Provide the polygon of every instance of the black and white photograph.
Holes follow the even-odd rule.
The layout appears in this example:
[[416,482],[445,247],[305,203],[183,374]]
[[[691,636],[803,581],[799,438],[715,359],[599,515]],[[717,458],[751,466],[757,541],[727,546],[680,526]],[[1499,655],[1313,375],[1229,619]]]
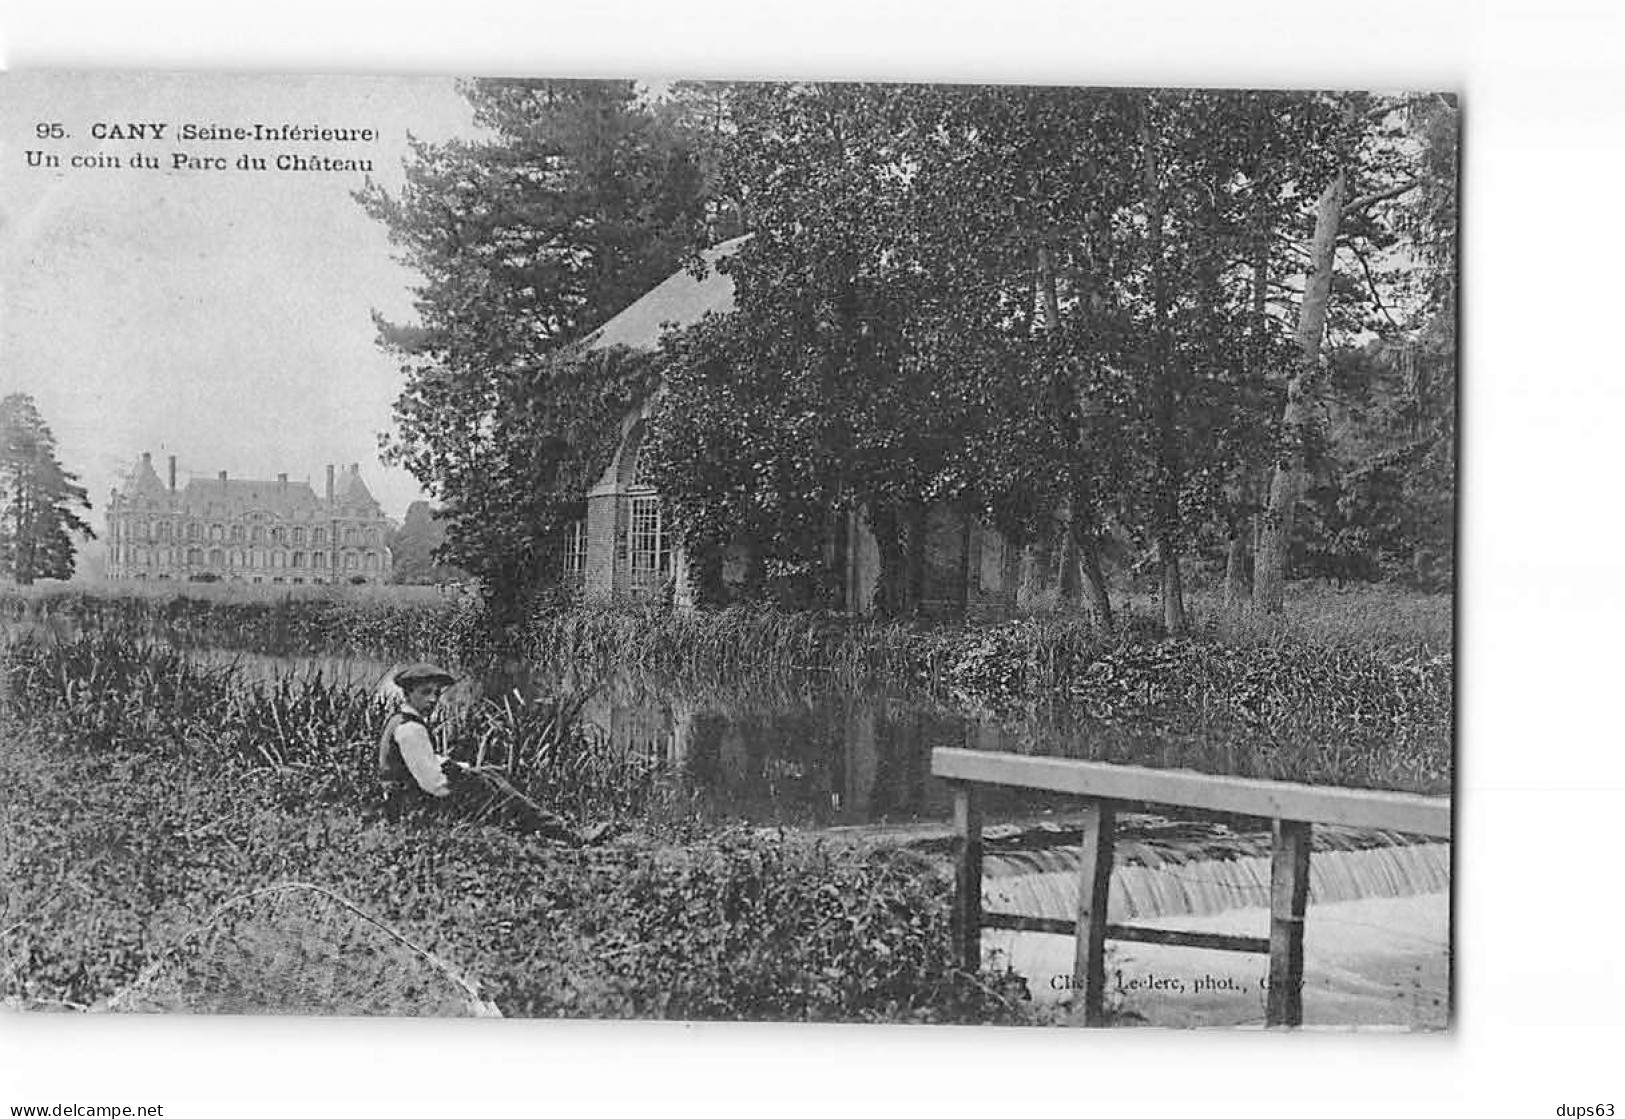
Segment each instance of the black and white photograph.
[[1450,93],[783,82],[374,78],[51,73],[8,77],[5,353],[6,716],[13,721],[6,998],[24,1009],[1131,1026],[1449,1027],[1459,100]]
[[[1463,886],[1528,893],[1540,878],[1456,839],[1475,812],[1506,810],[1462,781],[1482,764],[1462,721],[1468,507],[1505,469],[1463,470],[1478,350],[1461,342],[1477,283],[1463,268],[1476,92],[1446,71],[1343,67],[1321,79],[936,70],[630,77],[612,67],[79,67],[70,60],[0,74],[0,985],[7,1028],[72,1045],[73,1030],[305,1030],[443,1039],[446,1068],[477,1079],[483,1041],[733,1036],[747,1045],[993,1046],[1042,1060],[1149,1043],[1183,1055],[1300,1035],[1319,1052],[1373,1036],[1398,1061],[1458,1051],[1496,1014],[1459,964],[1510,926],[1474,923]],[[1547,992],[1550,944],[1508,960],[1507,987]],[[1617,967],[1595,959],[1598,996],[1618,989]],[[163,1100],[102,1091],[97,1101],[151,1109]]]

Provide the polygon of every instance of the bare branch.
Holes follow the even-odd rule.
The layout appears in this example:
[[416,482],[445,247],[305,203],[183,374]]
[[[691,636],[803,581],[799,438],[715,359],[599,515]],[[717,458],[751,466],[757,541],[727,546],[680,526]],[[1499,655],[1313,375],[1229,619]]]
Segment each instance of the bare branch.
[[1418,177],[1389,188],[1355,199],[1344,205],[1341,212],[1346,217],[1383,201],[1398,197],[1419,186],[1422,182]]
[[1396,332],[1403,329],[1394,319],[1385,305],[1379,293],[1375,279],[1366,256],[1356,247],[1352,245],[1345,246],[1353,253],[1360,265],[1372,297],[1378,309],[1382,315]]

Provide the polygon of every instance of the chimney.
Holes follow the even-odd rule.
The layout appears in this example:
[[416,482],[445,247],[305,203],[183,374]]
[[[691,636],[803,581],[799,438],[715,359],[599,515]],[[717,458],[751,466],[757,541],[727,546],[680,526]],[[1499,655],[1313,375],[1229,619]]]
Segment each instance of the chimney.
[[328,503],[330,504],[334,501],[335,479],[335,468],[333,464],[328,464],[326,470],[326,495]]
[[175,454],[168,457],[168,474],[169,490],[173,493],[176,489],[176,474],[177,462]]
[[150,467],[151,463],[151,453],[144,451],[141,456],[143,466]]
[[226,469],[218,472],[218,478],[223,488],[226,486],[228,477]]
[[277,475],[279,493],[281,491],[285,491],[287,487],[288,475],[284,472]]
[[352,463],[349,467],[349,473],[353,475],[359,475],[359,463]]

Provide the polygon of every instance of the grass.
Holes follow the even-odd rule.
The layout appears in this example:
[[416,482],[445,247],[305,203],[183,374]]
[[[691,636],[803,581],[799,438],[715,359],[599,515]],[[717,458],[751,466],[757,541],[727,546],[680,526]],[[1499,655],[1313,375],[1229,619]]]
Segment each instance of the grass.
[[1191,635],[1170,641],[1156,633],[1153,602],[1130,603],[1119,634],[1103,636],[1081,615],[1055,612],[984,624],[929,626],[742,608],[694,614],[613,606],[580,608],[533,619],[523,646],[535,661],[592,673],[627,667],[682,683],[684,694],[707,694],[707,681],[823,679],[826,687],[905,683],[946,703],[1018,718],[1036,704],[1065,705],[1093,722],[1071,753],[1149,765],[1148,750],[1168,764],[1212,772],[1435,793],[1448,791],[1452,781],[1454,669],[1450,599],[1376,588],[1344,593],[1299,585],[1280,618],[1226,617],[1212,597],[1193,595]]
[[[60,642],[23,641],[6,648],[5,707],[71,753],[133,755],[229,779],[295,779],[304,797],[360,809],[376,802],[375,743],[385,713],[372,690],[316,673],[286,672],[250,680],[234,665],[208,663],[164,644],[132,644],[106,634]],[[454,718],[445,732],[463,760],[500,773],[522,793],[576,819],[624,819],[640,814],[657,793],[657,774],[641,759],[624,756],[578,722],[579,703],[535,701],[509,696],[475,704]]]
[[0,620],[43,628],[58,634],[102,633],[128,640],[156,639],[176,646],[221,648],[278,655],[317,652],[367,653],[400,659],[447,656],[471,660],[489,656],[494,641],[478,599],[465,595],[441,595],[432,588],[381,586],[268,587],[261,585],[191,584],[167,588],[160,584],[77,585],[72,583],[0,590]]
[[[0,695],[9,747],[0,756],[9,809],[0,825],[0,874],[9,885],[0,919],[0,993],[15,1006],[88,1006],[126,988],[141,970],[196,933],[208,913],[253,891],[297,881],[328,891],[472,976],[507,1015],[811,1020],[1031,1022],[1018,981],[953,965],[944,869],[907,852],[695,824],[664,800],[659,775],[579,733],[570,707],[498,699],[467,711],[457,730],[468,758],[500,768],[525,790],[567,816],[621,819],[634,830],[611,848],[573,852],[476,824],[385,828],[370,814],[372,750],[380,715],[369,690],[319,674],[273,673],[259,680],[150,636],[328,641],[333,619],[347,619],[348,640],[433,639],[397,621],[438,605],[317,599],[62,596],[0,596],[8,611],[79,612],[81,637],[9,644]],[[1453,661],[1448,599],[1296,588],[1284,619],[1227,621],[1196,595],[1192,636],[1171,642],[1149,633],[1147,604],[1129,603],[1123,635],[1103,639],[1080,617],[1042,616],[987,625],[929,627],[743,610],[687,615],[614,608],[581,609],[537,619],[525,634],[533,653],[587,673],[606,663],[724,683],[809,676],[911,680],[952,701],[1009,710],[1058,701],[1093,720],[1083,756],[1338,784],[1445,792],[1451,784]],[[336,958],[363,950],[335,930]]]
[[327,982],[327,1002],[289,1003],[293,991],[309,984],[304,955],[355,976],[379,971],[376,943],[304,906],[293,933],[301,958],[283,963],[267,947],[289,944],[286,910],[247,918],[216,939],[214,958],[184,957],[175,948],[196,942],[208,917],[257,892],[296,881],[326,892],[474,981],[505,1015],[753,1020],[1022,1022],[1031,1020],[1022,982],[1008,975],[968,973],[954,964],[948,912],[949,885],[936,864],[904,852],[828,846],[808,837],[730,831],[677,845],[631,836],[607,848],[578,851],[545,846],[494,827],[390,827],[309,795],[297,770],[267,770],[255,781],[188,757],[156,767],[140,748],[65,751],[52,735],[12,719],[0,768],[12,807],[0,824],[0,872],[8,886],[0,919],[0,995],[11,1007],[89,1007],[120,994],[156,962],[188,969],[172,985],[208,996],[225,979],[243,988],[242,975],[265,975],[261,987],[236,990],[237,1010],[413,1013],[411,996],[382,1007],[351,982]]
[[392,605],[432,603],[469,597],[461,592],[441,591],[437,587],[399,584],[254,584],[238,582],[182,582],[137,580],[110,582],[42,580],[26,586],[0,580],[0,601],[22,603],[50,608],[85,599],[139,599],[166,602],[179,598],[238,603],[269,603],[287,600],[315,600]]
[[1282,614],[1273,616],[1248,612],[1237,618],[1226,618],[1218,592],[1196,591],[1188,604],[1199,632],[1210,633],[1236,645],[1290,639],[1320,645],[1369,649],[1417,647],[1448,655],[1454,644],[1455,603],[1452,595],[1425,593],[1387,585],[1360,585],[1337,590],[1314,582],[1291,583]]
[[691,613],[622,605],[584,606],[538,614],[520,633],[495,641],[472,600],[396,603],[343,597],[239,601],[181,596],[51,598],[52,608],[78,618],[74,628],[112,642],[287,652],[334,651],[402,659],[429,656],[477,673],[503,645],[517,644],[530,664],[573,679],[642,675],[686,696],[901,687],[940,704],[1018,718],[1037,703],[1073,708],[1093,722],[1072,751],[1100,759],[1175,764],[1200,770],[1357,786],[1443,793],[1452,783],[1453,697],[1452,603],[1448,597],[1369,587],[1343,591],[1298,583],[1281,617],[1227,617],[1211,593],[1192,592],[1190,636],[1169,641],[1157,635],[1153,600],[1126,602],[1119,634],[1105,637],[1077,613],[1040,614],[993,623],[924,625],[746,608]]

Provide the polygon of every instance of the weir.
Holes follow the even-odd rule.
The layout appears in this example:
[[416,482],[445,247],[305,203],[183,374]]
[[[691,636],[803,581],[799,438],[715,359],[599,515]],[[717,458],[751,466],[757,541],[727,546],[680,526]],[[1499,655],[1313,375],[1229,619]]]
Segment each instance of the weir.
[[[932,753],[932,772],[953,784],[955,847],[954,935],[963,967],[980,968],[984,959],[982,931],[989,927],[1026,932],[1064,933],[1075,938],[1074,962],[1067,985],[1074,990],[1073,1015],[1086,1026],[1107,1024],[1107,940],[1268,956],[1264,1021],[1271,1026],[1299,1026],[1303,1021],[1305,926],[1311,888],[1313,837],[1319,827],[1387,830],[1448,841],[1453,834],[1450,798],[1120,765],[1051,757],[1006,755],[942,747]],[[1271,842],[1268,872],[1268,935],[1119,923],[1124,914],[1114,911],[1119,811],[1147,805],[1166,805],[1189,810],[1271,820]],[[985,892],[983,818],[978,792],[989,785],[1058,792],[1082,799],[1084,810],[1072,916],[1063,919],[1027,912],[984,911]],[[1257,876],[1242,866],[1229,884],[1245,892]],[[1366,877],[1346,873],[1322,878],[1323,883]],[[1129,894],[1127,878],[1117,894]]]
[[[1272,859],[1266,854],[1217,859],[1199,851],[1184,853],[1127,844],[1120,847],[1111,880],[1109,906],[1114,920],[1212,914],[1246,908],[1269,909]],[[1450,846],[1442,843],[1402,843],[1346,849],[1317,849],[1310,864],[1308,903],[1314,905],[1377,898],[1395,898],[1447,892],[1450,887]],[[1063,846],[1040,850],[984,854],[983,912],[1072,921],[1078,912],[1083,847]]]

